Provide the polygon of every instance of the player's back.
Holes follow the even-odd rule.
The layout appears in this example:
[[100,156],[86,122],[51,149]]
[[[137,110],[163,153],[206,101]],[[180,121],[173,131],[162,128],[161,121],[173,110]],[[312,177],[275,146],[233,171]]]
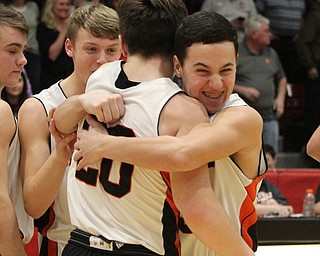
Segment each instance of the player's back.
[[[157,171],[143,169],[136,166],[107,159],[104,159],[100,162],[89,166],[85,169],[76,171],[74,161],[71,167],[68,180],[70,189],[69,194],[70,211],[72,223],[79,229],[95,235],[101,235],[107,239],[129,244],[139,244],[161,255],[179,255],[179,245],[177,238],[177,228],[176,224],[178,213],[172,201],[171,193],[166,174]],[[164,107],[171,98],[181,92],[180,88],[168,78],[161,78],[148,82],[135,82],[129,81],[122,68],[121,62],[117,61],[104,66],[94,73],[89,79],[86,93],[117,93],[121,95],[126,105],[126,114],[118,123],[108,128],[108,132],[113,135],[134,137],[157,136],[160,116]],[[83,122],[79,127],[85,126]]]

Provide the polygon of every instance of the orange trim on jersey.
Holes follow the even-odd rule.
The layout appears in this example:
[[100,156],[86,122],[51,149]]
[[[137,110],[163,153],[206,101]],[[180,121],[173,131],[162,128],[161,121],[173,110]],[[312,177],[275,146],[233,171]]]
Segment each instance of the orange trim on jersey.
[[57,242],[53,241],[48,239],[48,252],[47,256],[57,256],[58,254],[58,247]]
[[253,249],[255,245],[254,246],[253,242],[252,238],[248,232],[249,228],[253,226],[257,223],[258,217],[255,207],[253,202],[254,202],[256,196],[257,190],[257,186],[261,181],[263,178],[263,176],[258,177],[252,181],[252,183],[245,187],[246,190],[248,194],[245,199],[241,207],[239,219],[241,224],[241,235],[248,245]]

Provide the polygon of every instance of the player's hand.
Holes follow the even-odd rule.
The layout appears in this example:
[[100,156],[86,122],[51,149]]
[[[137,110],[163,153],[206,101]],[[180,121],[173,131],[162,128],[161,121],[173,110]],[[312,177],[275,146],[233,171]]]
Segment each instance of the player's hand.
[[55,149],[58,155],[67,162],[68,162],[72,155],[74,148],[74,144],[76,140],[76,135],[75,133],[67,134],[63,134],[58,131],[56,127],[55,122],[53,119],[53,115],[55,110],[55,108],[54,108],[50,110],[48,118],[49,124],[49,131],[53,137],[56,143],[56,147]]
[[117,94],[99,94],[87,93],[79,96],[79,98],[84,110],[89,114],[95,115],[98,121],[105,123],[113,123],[117,121],[124,115],[125,111],[124,104],[121,96]]
[[78,133],[77,137],[77,141],[74,145],[75,151],[73,159],[77,162],[77,170],[79,170],[91,163],[97,162],[103,158],[103,153],[104,139],[108,134],[107,130],[105,129],[103,125],[95,120],[91,116],[87,116],[86,119],[89,125],[89,130],[83,130]]

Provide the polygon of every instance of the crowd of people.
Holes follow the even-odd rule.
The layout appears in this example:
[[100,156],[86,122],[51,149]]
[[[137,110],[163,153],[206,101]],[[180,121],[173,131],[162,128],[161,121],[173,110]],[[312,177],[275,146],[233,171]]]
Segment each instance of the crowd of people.
[[[5,64],[0,71],[1,98],[0,103],[0,130],[2,138],[0,145],[1,182],[0,215],[0,255],[26,255],[23,245],[31,240],[35,226],[39,234],[39,255],[183,255],[254,255],[258,245],[256,230],[258,217],[268,215],[289,216],[293,210],[279,190],[263,179],[279,151],[279,119],[284,113],[287,81],[293,81],[295,68],[307,68],[309,80],[317,81],[318,51],[316,47],[307,48],[313,40],[310,29],[311,19],[320,4],[316,1],[311,8],[297,0],[293,22],[302,24],[287,31],[288,23],[281,23],[282,11],[269,11],[270,6],[279,7],[283,1],[228,1],[204,1],[160,0],[90,1],[48,0],[44,3],[25,0],[9,0],[0,5],[0,62]],[[308,155],[320,162],[319,127],[315,132],[310,128],[310,140],[307,146]],[[301,67],[284,66],[283,57],[279,52],[289,41],[296,58],[301,60]],[[314,208],[320,214],[320,201]],[[277,40],[278,49],[273,40]]]

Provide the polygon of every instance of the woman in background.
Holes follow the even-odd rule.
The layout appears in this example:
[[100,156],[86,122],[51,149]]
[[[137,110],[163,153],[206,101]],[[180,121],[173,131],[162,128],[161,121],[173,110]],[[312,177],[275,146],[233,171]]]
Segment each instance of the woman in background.
[[[39,24],[37,30],[37,38],[41,55],[41,59],[42,65],[40,79],[41,83],[40,90],[47,88],[63,77],[69,76],[73,70],[73,63],[71,58],[66,53],[64,49],[64,44],[66,37],[67,27],[70,15],[70,4],[69,0],[47,0],[44,9],[41,22]],[[34,93],[38,93],[40,91],[34,91]]]

